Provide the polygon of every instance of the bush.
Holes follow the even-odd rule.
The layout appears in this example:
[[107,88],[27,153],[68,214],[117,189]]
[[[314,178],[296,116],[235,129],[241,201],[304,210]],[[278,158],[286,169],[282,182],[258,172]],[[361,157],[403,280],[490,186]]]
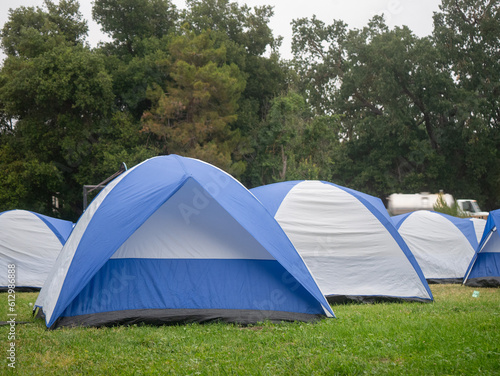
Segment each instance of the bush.
[[443,193],[439,193],[436,202],[433,207],[434,211],[446,214],[457,217],[466,218],[470,217],[471,216],[466,213],[465,213],[461,210],[456,202],[455,201],[451,207],[446,203],[446,202],[443,197]]

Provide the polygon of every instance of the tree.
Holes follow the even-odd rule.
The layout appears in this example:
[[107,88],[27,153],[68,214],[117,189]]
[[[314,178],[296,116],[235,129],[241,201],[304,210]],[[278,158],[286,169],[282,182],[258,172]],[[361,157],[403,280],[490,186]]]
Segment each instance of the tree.
[[238,145],[242,140],[239,132],[230,129],[230,124],[235,121],[238,99],[245,86],[245,82],[236,64],[226,64],[225,46],[215,47],[209,31],[196,35],[189,30],[183,35],[173,38],[169,46],[170,55],[167,70],[170,76],[164,91],[158,84],[149,91],[149,97],[153,104],[151,111],[145,112],[143,118],[144,132],[157,136],[158,146],[164,153],[170,154],[174,153],[199,158],[220,167],[237,176],[243,172],[245,166],[238,154]]
[[[39,207],[45,213],[51,215],[66,215],[75,220],[81,212],[81,187],[84,177],[79,174],[81,167],[90,162],[94,145],[98,142],[113,104],[112,82],[104,67],[103,56],[92,51],[80,41],[83,37],[74,30],[84,30],[77,7],[71,1],[62,1],[60,7],[46,1],[47,11],[37,8],[24,8],[12,12],[13,18],[4,26],[2,44],[9,53],[0,72],[0,100],[3,118],[8,127],[4,128],[0,145],[5,155],[15,149],[15,159],[7,158],[2,161],[7,180],[0,182],[2,191],[15,192],[9,206],[18,203],[24,206],[30,205],[32,210]],[[35,34],[41,35],[38,46],[32,45],[30,37]],[[54,207],[54,200],[59,196],[62,207]],[[34,16],[45,21],[41,24],[31,22]],[[22,182],[22,189],[14,184],[15,180]],[[23,14],[28,19],[24,23]],[[21,30],[17,34],[12,30]]]
[[[155,85],[162,85],[168,80],[168,73],[165,69],[165,65],[169,54],[168,49],[169,37],[164,37],[160,39],[153,37],[142,40],[137,40],[136,47],[138,47],[137,52],[134,56],[110,55],[105,60],[106,68],[112,78],[115,97],[116,110],[131,115],[138,125],[144,112],[151,108],[152,103],[147,96],[148,87]],[[104,48],[104,53],[109,52],[108,48]]]
[[16,140],[9,136],[2,134],[0,137],[0,212],[13,209],[23,209],[48,214],[53,213],[53,204],[52,199],[63,181],[62,175],[61,171],[57,169],[55,165],[49,162],[40,161],[37,157],[32,154],[27,155],[21,152],[17,144]]
[[381,17],[374,17],[364,29],[348,30],[344,23],[337,21],[329,26],[314,18],[310,20],[304,19],[294,21],[294,65],[303,79],[301,89],[308,97],[314,112],[318,114],[336,114],[341,116],[341,128],[339,134],[342,140],[341,153],[332,178],[349,186],[381,197],[393,191],[407,191],[438,190],[444,187],[451,191],[464,182],[455,180],[464,166],[457,162],[457,157],[464,148],[464,141],[461,136],[465,126],[456,120],[461,94],[454,83],[449,65],[442,59],[440,50],[435,47],[429,38],[418,38],[406,27],[389,30]]
[[[98,142],[100,130],[103,120],[110,110],[113,102],[110,78],[105,71],[101,57],[82,46],[68,47],[63,45],[32,59],[26,60],[14,57],[8,57],[1,73],[0,100],[5,106],[6,113],[16,121],[14,131],[20,146],[27,156],[31,156],[41,162],[53,165],[63,174],[64,180],[57,190],[53,191],[53,195],[59,194],[66,198],[69,211],[74,211],[79,205],[81,186],[77,179],[79,168],[91,154],[93,145]],[[28,193],[36,196],[35,192]]]
[[135,44],[146,38],[155,37],[160,39],[175,30],[178,16],[176,6],[169,0],[96,0],[93,5],[92,14],[95,21],[100,25],[102,30],[113,38],[113,45],[116,47],[124,47],[129,55],[136,55],[138,47]]
[[462,168],[460,176],[461,186],[457,188],[457,194],[474,196],[492,210],[500,205],[500,193],[498,189],[500,181],[500,76],[500,3],[495,0],[443,0],[439,10],[434,17],[434,30],[433,37],[437,46],[442,53],[445,63],[452,67],[455,81],[461,92],[460,104],[456,119],[461,125],[463,141],[461,154],[455,160],[460,162]]
[[[226,0],[188,0],[181,19],[186,23],[197,33],[210,30],[216,46],[225,45],[227,62],[236,64],[246,80],[246,84],[238,102],[237,119],[231,125],[232,130],[239,130],[244,138],[254,138],[258,132],[257,128],[266,116],[273,98],[287,89],[287,67],[280,59],[278,51],[282,38],[274,36],[269,24],[271,18],[274,14],[273,8],[269,6],[250,7]],[[253,164],[258,157],[257,151],[246,148],[241,151],[249,165]],[[240,179],[246,184],[251,184],[253,171],[248,170]]]
[[162,68],[163,63],[168,55],[167,49],[169,36],[178,30],[178,12],[176,6],[169,0],[96,0],[92,10],[93,18],[113,40],[100,46],[100,51],[107,56],[106,63],[107,69],[113,80],[114,91],[117,110],[123,112],[130,113],[138,124],[144,112],[150,109],[151,103],[146,95],[147,88],[153,84],[162,85],[167,76]]
[[[251,8],[224,0],[215,0],[203,1],[194,0],[186,2],[186,9],[181,12],[176,25],[183,25],[195,35],[200,35],[209,31],[214,49],[224,48],[225,64],[237,66],[242,79],[246,81],[243,91],[238,96],[235,117],[229,123],[229,129],[243,139],[249,138],[254,132],[255,126],[265,117],[271,99],[286,86],[285,74],[286,70],[274,49],[279,46],[281,38],[274,38],[268,24],[273,12],[271,7],[267,6]],[[149,5],[137,5],[131,0],[97,1],[94,10],[94,17],[116,40],[103,46],[102,51],[109,57],[107,61],[108,69],[113,78],[116,103],[120,111],[129,112],[138,121],[146,113],[153,113],[158,100],[152,90],[146,95],[147,88],[157,88],[159,92],[167,92],[167,85],[175,85],[169,71],[172,59],[170,50],[171,40],[183,33],[174,25],[160,33],[154,33],[151,28],[143,27],[126,38],[120,30],[126,28],[128,24],[125,20],[129,18],[134,19],[148,13],[141,8]],[[255,156],[244,141],[238,143],[232,159],[239,160],[243,158],[251,164]],[[139,14],[131,15],[123,9],[130,9]],[[114,13],[112,4],[116,4],[118,16]],[[239,169],[245,164],[241,162]]]
[[259,6],[252,9],[246,5],[239,6],[238,3],[227,0],[208,0],[204,1],[196,0],[186,0],[187,10],[184,14],[183,21],[188,23],[195,32],[200,33],[206,30],[211,30],[218,33],[219,36],[226,35],[227,39],[239,46],[244,47],[249,55],[260,56],[264,54],[269,47],[274,48],[279,46],[281,38],[275,39],[268,24],[273,14],[272,6]]
[[291,172],[295,167],[297,160],[296,152],[298,147],[302,145],[302,136],[306,121],[304,114],[306,111],[306,105],[304,100],[299,94],[291,92],[285,95],[278,96],[271,102],[271,106],[266,119],[261,125],[254,146],[257,152],[257,156],[252,166],[254,170],[255,177],[252,185],[260,185],[287,180]]
[[46,51],[62,44],[72,46],[83,43],[88,31],[87,23],[82,19],[82,15],[79,11],[79,3],[75,0],[60,0],[58,6],[49,0],[45,0],[44,4],[48,11],[38,7],[20,7],[10,11],[9,19],[3,27],[0,35],[2,42],[1,44],[4,51],[8,56],[22,56],[28,58],[35,57]]
[[332,175],[332,169],[335,162],[335,155],[339,147],[338,134],[339,119],[335,116],[325,116],[311,117],[306,101],[301,95],[291,89],[288,93],[278,96],[272,100],[270,109],[265,120],[260,124],[253,146],[256,151],[256,157],[250,167],[249,176],[251,177],[249,185],[255,186],[288,180],[319,179],[330,180]]

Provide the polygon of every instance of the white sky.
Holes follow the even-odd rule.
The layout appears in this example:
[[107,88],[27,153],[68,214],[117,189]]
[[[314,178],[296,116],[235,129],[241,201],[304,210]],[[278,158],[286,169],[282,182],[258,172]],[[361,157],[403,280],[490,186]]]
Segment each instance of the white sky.
[[[305,1],[293,0],[236,0],[242,4],[246,3],[250,7],[266,5],[274,6],[274,16],[271,20],[270,26],[276,36],[280,35],[284,37],[283,43],[280,51],[283,58],[291,58],[291,39],[292,35],[291,24],[293,19],[315,16],[330,25],[334,19],[342,20],[348,24],[349,28],[360,28],[366,25],[369,19],[376,14],[384,14],[387,23],[390,27],[406,25],[418,36],[422,37],[431,34],[433,27],[432,17],[434,12],[438,11],[441,0],[309,0]],[[89,25],[89,41],[92,47],[97,45],[99,41],[106,41],[106,36],[101,33],[97,24],[92,21],[91,15],[92,1],[80,0],[80,10]],[[9,8],[16,8],[20,6],[43,6],[43,0],[0,0],[0,27],[7,21]],[[180,8],[184,8],[185,0],[172,0]],[[4,56],[0,51],[0,57],[3,61]]]

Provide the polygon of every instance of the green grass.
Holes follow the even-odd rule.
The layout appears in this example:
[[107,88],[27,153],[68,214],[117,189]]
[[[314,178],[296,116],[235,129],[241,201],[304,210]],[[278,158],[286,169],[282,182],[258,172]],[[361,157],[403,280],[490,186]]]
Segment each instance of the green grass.
[[[16,370],[12,373],[5,355],[9,347],[7,326],[0,327],[0,347],[1,351],[0,375],[16,374],[23,375],[76,375],[80,374],[125,375],[152,375],[163,374],[186,375],[352,375],[377,374],[392,375],[500,375],[500,289],[470,288],[459,285],[432,285],[435,303],[390,303],[367,305],[352,304],[333,307],[338,319],[326,319],[316,323],[291,323],[273,324],[267,323],[246,327],[221,323],[155,327],[139,326],[104,328],[76,328],[48,331],[41,320],[32,319],[30,303],[35,303],[37,293],[16,293],[17,320],[31,322],[16,326]],[[0,295],[0,320],[5,321],[7,309],[7,293]],[[474,290],[481,291],[478,298],[471,297]]]

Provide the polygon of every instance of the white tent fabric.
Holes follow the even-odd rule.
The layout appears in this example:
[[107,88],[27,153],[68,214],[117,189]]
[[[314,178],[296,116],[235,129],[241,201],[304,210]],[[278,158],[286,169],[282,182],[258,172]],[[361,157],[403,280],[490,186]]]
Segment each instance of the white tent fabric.
[[0,270],[5,271],[0,274],[0,288],[6,289],[8,285],[7,270],[7,265],[14,265],[16,281],[15,285],[17,290],[22,289],[40,289],[62,248],[73,226],[72,222],[52,218],[24,210],[14,210],[0,213]]
[[[376,297],[397,298],[412,300],[432,300],[432,294],[416,262],[394,227],[381,201],[373,197],[331,183],[318,181],[299,181],[273,184],[252,189],[251,192],[270,210],[308,266],[325,296],[331,301],[335,301],[347,298],[361,301]],[[287,192],[278,196],[274,194],[281,187],[286,187]]]
[[478,243],[480,242],[483,235],[484,230],[486,225],[487,220],[479,218],[467,218],[473,223]]
[[461,282],[477,247],[477,240],[473,223],[468,219],[452,217],[444,214],[431,211],[421,210],[393,218],[397,228],[417,260],[427,280],[434,283]]

